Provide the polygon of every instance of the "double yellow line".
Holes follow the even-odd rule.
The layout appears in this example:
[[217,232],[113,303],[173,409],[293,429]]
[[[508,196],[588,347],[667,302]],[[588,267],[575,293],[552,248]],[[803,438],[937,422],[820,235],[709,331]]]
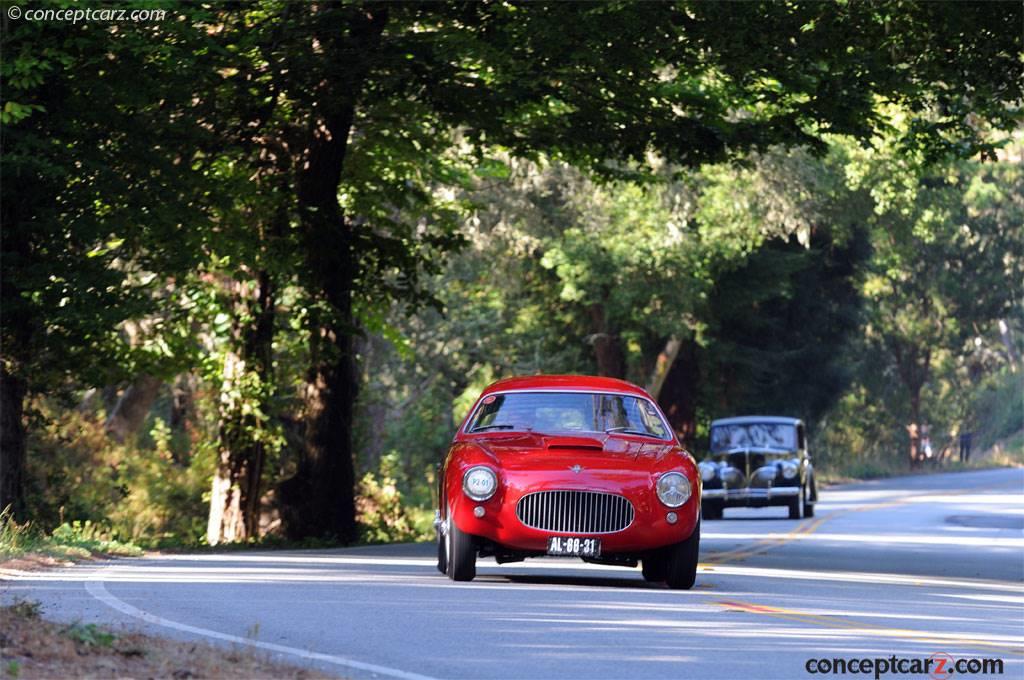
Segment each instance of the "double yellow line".
[[824,522],[836,513],[810,521],[803,522],[785,535],[760,539],[750,546],[712,554],[701,566],[706,567],[734,562],[740,562],[752,556],[763,553],[792,541],[802,535],[810,535],[820,527]]
[[[722,600],[715,602],[728,610],[764,615],[822,627],[839,628],[879,637],[897,638],[938,645],[950,645],[1000,652],[1024,657],[1024,650],[975,638],[964,638],[908,629],[893,628],[859,621],[842,619],[782,608],[733,600]],[[851,513],[889,508],[909,504],[913,499],[937,495],[933,492],[910,495],[902,500],[863,505],[843,510],[834,511],[823,517],[810,521],[803,522],[785,535],[762,539],[747,547],[712,554],[701,566],[711,571],[715,565],[738,562],[786,544],[800,537],[812,534],[827,520]],[[945,492],[944,496],[959,495],[1006,486],[1020,486],[1017,482],[1000,485],[968,488]]]
[[1024,656],[1024,651],[1017,647],[1013,647],[976,638],[959,637],[954,634],[946,635],[908,629],[893,628],[861,621],[843,619],[836,616],[824,616],[800,611],[733,600],[722,600],[715,603],[730,611],[758,614],[828,628],[838,628],[876,637],[904,639],[931,644],[982,649],[986,651],[996,651],[1017,656]]
[[915,499],[938,495],[949,496],[963,495],[978,491],[997,489],[1005,487],[1020,487],[1019,482],[1011,482],[992,486],[988,485],[948,491],[940,494],[929,492],[908,495],[904,499],[863,505],[831,512],[826,516],[810,521],[804,521],[785,535],[760,539],[750,546],[713,554],[701,565],[706,567],[733,562],[740,562],[752,556],[760,554],[789,543],[799,537],[812,534],[827,520],[853,513],[898,507],[909,504]]

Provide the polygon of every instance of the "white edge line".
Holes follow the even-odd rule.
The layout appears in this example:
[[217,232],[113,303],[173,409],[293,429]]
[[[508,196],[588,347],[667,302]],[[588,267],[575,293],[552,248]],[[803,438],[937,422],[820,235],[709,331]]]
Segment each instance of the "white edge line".
[[342,657],[237,636],[186,624],[163,618],[137,608],[113,596],[106,588],[102,579],[102,574],[97,574],[84,582],[86,591],[96,599],[111,608],[150,624],[166,627],[214,639],[299,657],[307,660],[318,661],[404,680],[436,680],[432,677],[383,666],[353,660]]

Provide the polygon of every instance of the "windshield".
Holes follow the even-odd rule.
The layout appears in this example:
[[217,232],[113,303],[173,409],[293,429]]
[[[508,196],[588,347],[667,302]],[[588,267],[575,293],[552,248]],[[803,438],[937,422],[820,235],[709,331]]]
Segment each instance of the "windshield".
[[766,423],[749,423],[745,424],[713,426],[711,430],[711,451],[716,452],[734,449],[751,448],[769,448],[789,450],[796,450],[797,435],[795,426],[788,424]]
[[465,431],[469,433],[504,430],[513,431],[529,431],[545,433],[616,432],[649,436],[661,439],[669,439],[669,431],[654,405],[646,399],[627,395],[578,392],[509,392],[511,393],[489,395],[482,400]]

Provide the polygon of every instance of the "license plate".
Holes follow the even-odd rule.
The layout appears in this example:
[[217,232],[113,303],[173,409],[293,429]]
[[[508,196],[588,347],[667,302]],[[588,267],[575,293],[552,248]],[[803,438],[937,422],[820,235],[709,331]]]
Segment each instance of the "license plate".
[[592,538],[568,537],[549,537],[547,552],[550,555],[587,557],[596,557],[600,556],[601,549],[600,540]]

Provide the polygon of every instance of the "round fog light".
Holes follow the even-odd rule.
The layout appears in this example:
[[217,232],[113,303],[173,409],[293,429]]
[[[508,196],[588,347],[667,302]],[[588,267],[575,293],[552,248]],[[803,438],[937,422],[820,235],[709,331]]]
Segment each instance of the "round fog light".
[[482,518],[485,513],[484,507],[480,506],[475,506],[473,512],[474,516],[478,518]]
[[666,521],[670,524],[674,524],[677,522],[678,518],[677,514],[674,512],[669,512],[666,516]]

